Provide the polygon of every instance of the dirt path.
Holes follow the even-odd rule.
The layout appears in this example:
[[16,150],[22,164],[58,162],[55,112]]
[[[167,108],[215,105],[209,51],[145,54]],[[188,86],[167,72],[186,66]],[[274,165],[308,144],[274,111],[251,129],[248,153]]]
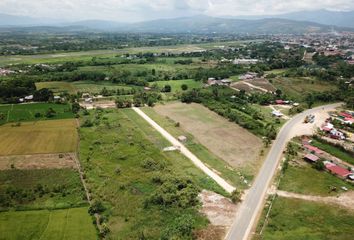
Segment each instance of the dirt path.
[[199,168],[206,174],[211,178],[220,186],[226,191],[229,193],[233,192],[236,189],[228,183],[222,178],[214,172],[207,167],[204,163],[191,152],[181,143],[154,121],[149,117],[142,111],[138,108],[134,107],[132,109],[145,120],[154,128],[164,137],[174,146],[179,147],[182,154],[186,156],[189,159]]
[[265,93],[270,92],[266,89],[258,86],[256,86],[248,82],[244,81],[241,83],[243,83],[254,89],[257,89],[263,92],[267,92]]
[[279,196],[289,198],[294,198],[309,201],[319,202],[329,204],[334,204],[339,205],[346,208],[353,209],[354,211],[354,191],[347,192],[335,197],[335,196],[324,197],[320,196],[310,195],[305,195],[289,192],[278,190],[277,189],[276,194]]

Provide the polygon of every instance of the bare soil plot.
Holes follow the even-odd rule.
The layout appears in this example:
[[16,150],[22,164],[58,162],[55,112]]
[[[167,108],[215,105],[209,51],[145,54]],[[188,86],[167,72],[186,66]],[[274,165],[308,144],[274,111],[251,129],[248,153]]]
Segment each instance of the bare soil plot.
[[104,100],[105,101],[101,100],[103,101],[99,101],[91,103],[82,102],[81,101],[80,106],[89,110],[99,108],[105,109],[110,108],[116,108],[116,105],[114,101]]
[[58,154],[45,154],[23,155],[0,156],[0,170],[6,170],[14,168],[19,169],[51,169],[72,168],[76,168],[76,160],[75,162],[76,157],[75,153],[60,153]]
[[20,155],[46,153],[52,153],[75,152],[78,139],[78,134],[76,128],[76,121],[73,119],[67,119],[65,120],[56,120],[32,122],[25,122],[18,126],[11,124],[7,124],[0,127],[0,156],[9,155]]
[[260,79],[248,80],[244,81],[247,82],[255,86],[260,87],[267,90],[267,91],[274,92],[276,91],[276,89],[268,80],[263,78],[258,78]]
[[160,114],[168,117],[175,121],[180,123],[181,128],[187,132],[191,133],[199,142],[210,150],[214,154],[230,164],[233,167],[248,170],[252,174],[257,170],[261,159],[260,154],[262,143],[261,139],[234,123],[232,123],[201,105],[197,104],[185,104],[177,102],[165,105],[159,105],[154,108]]

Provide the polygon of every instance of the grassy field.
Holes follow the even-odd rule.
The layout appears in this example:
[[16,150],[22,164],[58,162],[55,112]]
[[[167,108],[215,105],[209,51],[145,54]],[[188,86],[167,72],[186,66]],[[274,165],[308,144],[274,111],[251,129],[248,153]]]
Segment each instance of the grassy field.
[[[302,164],[298,166],[293,166],[293,164],[289,164],[289,166],[286,170],[285,173],[280,182],[279,189],[281,190],[303,194],[312,195],[319,195],[324,196],[335,195],[342,192],[341,187],[344,186],[350,189],[354,190],[354,186],[334,176],[327,172],[323,171],[319,171],[313,168],[312,168],[311,164],[305,162],[301,158]],[[336,192],[330,192],[330,187],[335,187],[339,190]]]
[[[131,109],[122,110],[91,111],[89,116],[84,117],[91,119],[98,119],[94,127],[82,127],[80,131],[81,140],[80,147],[81,160],[92,195],[95,200],[101,200],[108,209],[104,214],[108,216],[108,225],[111,231],[110,239],[138,239],[142,231],[147,239],[159,239],[166,228],[178,217],[188,214],[193,218],[195,227],[200,228],[206,225],[206,219],[200,215],[195,207],[182,208],[168,205],[161,207],[153,205],[146,207],[145,202],[159,189],[159,185],[155,181],[161,177],[168,175],[178,176],[183,178],[188,177],[200,188],[204,188],[224,193],[211,179],[207,177],[179,152],[162,152],[161,149],[170,145],[162,137]],[[150,170],[143,164],[148,161],[155,162],[157,166]]]
[[28,211],[8,212],[4,212],[0,213],[0,240],[32,240],[36,239],[57,240],[74,239],[89,240],[93,240],[97,239],[96,231],[91,218],[87,212],[87,207],[83,208],[75,208],[49,211],[49,210]]
[[275,200],[270,214],[268,223],[265,228],[262,236],[257,236],[252,239],[281,240],[285,239],[290,240],[303,240],[307,239],[316,240],[346,240],[352,239],[354,232],[353,224],[354,220],[354,212],[337,206],[321,204],[294,199],[289,199],[278,197]]
[[299,101],[303,100],[307,93],[316,92],[327,91],[332,90],[336,90],[336,86],[332,84],[322,81],[320,81],[314,78],[291,78],[279,77],[281,78],[276,78],[272,79],[272,84],[278,89],[282,90],[283,93],[294,99]]
[[72,94],[76,92],[76,90],[72,83],[68,82],[58,81],[54,81],[50,82],[37,82],[35,83],[37,91],[38,90],[46,88],[49,89],[55,93],[59,93],[66,92]]
[[75,152],[78,139],[76,128],[76,121],[72,119],[67,119],[65,120],[56,120],[32,122],[24,122],[19,126],[15,126],[11,124],[6,124],[0,127],[0,155],[21,155],[26,154],[47,153],[70,152]]
[[237,187],[243,188],[247,187],[241,179],[236,170],[234,169],[224,161],[219,158],[213,154],[205,147],[201,144],[198,141],[193,135],[185,131],[180,127],[176,127],[176,122],[169,118],[163,116],[157,113],[154,108],[146,107],[141,109],[151,118],[161,126],[172,135],[176,137],[183,135],[183,136],[187,136],[187,141],[185,144],[188,149],[199,158],[207,165],[214,170],[231,184]]
[[243,172],[247,175],[253,176],[256,173],[261,162],[260,153],[263,145],[261,139],[234,123],[232,123],[201,105],[197,104],[185,104],[178,102],[164,105],[158,105],[153,109],[161,115],[169,117],[174,121],[180,123],[180,127],[186,132],[191,133],[197,140],[200,143],[207,148],[214,154],[225,161],[231,166],[238,170]]
[[[62,119],[73,118],[74,114],[72,113],[70,105],[66,104],[41,103],[34,103],[32,104],[20,104],[4,105],[0,105],[0,116],[4,116],[0,118],[0,124],[8,122],[31,121],[35,120],[54,119]],[[55,111],[55,115],[50,118],[46,118],[45,114],[50,107]],[[41,116],[35,117],[35,113],[40,113]]]
[[163,88],[166,85],[170,85],[171,87],[171,92],[174,93],[179,92],[183,92],[181,88],[182,85],[185,84],[187,85],[189,90],[195,88],[201,88],[203,85],[204,84],[199,81],[197,81],[190,79],[186,80],[178,80],[162,81],[158,81],[151,83],[150,82],[150,86],[157,84],[159,88]]
[[351,164],[354,164],[354,154],[350,154],[349,152],[344,151],[339,148],[324,141],[319,140],[317,139],[313,139],[313,140],[311,143],[312,145],[317,147],[326,152],[338,158]]
[[19,209],[31,209],[64,208],[76,206],[87,205],[83,188],[77,171],[72,169],[48,169],[26,170],[8,170],[0,171],[0,194],[3,198],[0,202],[0,209],[2,210],[10,208]]

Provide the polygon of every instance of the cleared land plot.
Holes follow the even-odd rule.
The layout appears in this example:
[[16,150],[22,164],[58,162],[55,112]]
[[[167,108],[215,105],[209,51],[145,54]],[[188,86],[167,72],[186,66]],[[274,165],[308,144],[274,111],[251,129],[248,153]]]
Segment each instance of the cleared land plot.
[[[311,164],[308,163],[301,159],[300,162],[302,161],[302,163],[295,166],[291,162],[285,172],[285,173],[280,182],[279,189],[285,191],[303,194],[311,195],[315,195],[326,196],[335,195],[344,191],[340,188],[344,186],[350,190],[354,190],[354,186],[325,171],[319,171],[313,168]],[[330,191],[331,187],[336,187],[338,191],[334,192]]]
[[166,85],[170,85],[171,87],[171,91],[172,93],[179,92],[183,92],[181,88],[182,85],[184,84],[188,86],[188,89],[200,88],[204,85],[203,84],[202,82],[189,79],[187,80],[178,80],[162,81],[158,81],[150,83],[150,86],[157,84],[159,88],[163,88]]
[[179,122],[182,129],[190,133],[204,146],[217,156],[219,157],[235,168],[242,168],[251,172],[249,173],[255,173],[260,163],[260,153],[262,146],[262,140],[234,123],[232,123],[223,118],[199,104],[185,104],[177,102],[165,105],[159,105],[154,108],[157,113],[170,118],[176,122]]
[[352,239],[354,232],[353,224],[354,220],[354,212],[334,205],[321,204],[302,200],[277,197],[274,202],[272,209],[270,213],[269,220],[264,230],[262,237],[258,236],[253,239],[281,240],[285,239],[292,240],[308,239],[315,240],[343,240]]
[[265,89],[270,92],[275,92],[276,90],[276,89],[268,80],[264,79],[255,79],[253,80],[246,80],[245,82],[249,83],[257,87],[259,87]]
[[78,206],[87,205],[84,191],[77,171],[70,169],[54,169],[20,170],[15,169],[0,171],[0,210],[15,208],[13,209],[36,209],[59,208],[77,207]]
[[24,155],[20,155],[0,156],[0,170],[6,170],[14,168],[19,169],[49,169],[72,168],[77,168],[75,160],[76,156],[74,153],[65,153],[63,154],[42,154]]
[[[0,117],[0,124],[8,122],[29,121],[38,120],[59,119],[63,119],[74,118],[74,114],[72,113],[70,105],[66,104],[41,103],[40,103],[35,103],[31,104],[22,104],[4,105],[0,105]],[[45,115],[49,108],[52,108],[55,112],[54,116],[47,119]],[[36,112],[40,114],[40,117],[35,117]]]
[[[146,208],[145,204],[150,197],[154,195],[161,185],[156,181],[160,177],[172,175],[192,179],[193,183],[201,189],[207,189],[225,194],[219,186],[194,166],[192,162],[177,151],[173,152],[162,152],[163,147],[170,146],[168,142],[143,119],[131,109],[116,110],[90,111],[90,115],[84,118],[95,119],[100,114],[100,123],[92,127],[80,128],[80,152],[81,160],[90,189],[94,198],[102,201],[107,208],[108,224],[111,231],[108,238],[115,239],[138,239],[143,230],[145,237],[152,239],[159,239],[164,231],[178,217],[188,213],[194,219],[196,228],[201,228],[207,225],[206,219],[199,214],[197,208],[191,207],[182,208],[172,205],[150,205]],[[152,165],[146,165],[147,161],[151,161]]]
[[4,212],[0,213],[0,233],[1,231],[0,240],[31,240],[35,239],[58,240],[70,239],[91,240],[96,240],[97,236],[96,231],[91,218],[88,213],[88,209],[86,208],[75,208],[49,211],[49,210],[28,211],[8,212]]
[[11,124],[7,124],[0,127],[0,155],[20,155],[44,153],[58,153],[75,152],[78,139],[78,136],[76,128],[76,120],[70,119],[65,120],[40,121],[36,122],[25,122],[18,126],[12,126]]

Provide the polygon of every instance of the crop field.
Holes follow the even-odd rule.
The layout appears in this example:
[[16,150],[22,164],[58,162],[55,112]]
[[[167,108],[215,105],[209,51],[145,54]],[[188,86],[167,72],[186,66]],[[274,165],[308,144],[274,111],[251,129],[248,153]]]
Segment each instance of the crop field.
[[54,81],[50,82],[37,82],[35,83],[37,91],[38,90],[46,88],[49,89],[55,93],[67,92],[68,93],[72,94],[76,92],[76,90],[72,83],[60,81]]
[[263,232],[262,236],[258,236],[252,239],[283,240],[283,239],[294,240],[307,239],[316,240],[336,240],[351,239],[354,234],[353,221],[354,223],[354,212],[337,206],[322,204],[300,200],[277,197],[274,202],[269,216],[269,220]]
[[96,240],[97,236],[95,228],[85,206],[81,208],[74,208],[59,210],[44,210],[32,211],[4,212],[0,213],[0,233],[1,231],[0,240],[26,240],[41,239],[52,240],[79,239]]
[[0,171],[0,194],[1,198],[0,205],[0,210],[9,209],[16,209],[20,210],[27,209],[46,209],[75,207],[85,205],[87,205],[84,191],[77,171],[72,169],[50,169],[22,170],[13,169]]
[[261,139],[234,123],[232,123],[223,118],[199,104],[185,104],[176,102],[174,103],[163,105],[159,105],[154,108],[156,112],[163,116],[166,116],[170,118],[174,121],[180,123],[180,127],[185,131],[190,133],[196,138],[199,143],[208,148],[211,152],[225,161],[233,167],[239,170],[244,170],[247,174],[251,175],[255,174],[261,162],[260,152],[263,145]]
[[64,120],[56,120],[32,122],[24,122],[20,125],[6,124],[0,127],[0,155],[20,155],[29,154],[48,153],[71,152],[75,152],[78,139],[78,136],[76,128],[76,121],[72,119],[68,119]]
[[162,81],[158,81],[151,83],[150,84],[151,87],[153,84],[157,84],[159,88],[163,88],[166,85],[170,85],[171,87],[171,92],[174,93],[179,92],[183,92],[181,88],[181,87],[183,84],[187,85],[189,90],[195,88],[201,88],[203,85],[203,83],[199,81],[191,80],[193,79],[190,79],[186,80],[178,80]]
[[[66,104],[41,103],[40,103],[35,103],[31,104],[20,104],[4,105],[0,105],[0,124],[8,122],[31,121],[35,120],[54,119],[62,119],[73,118],[74,114],[72,113],[70,105]],[[54,116],[47,118],[45,115],[49,108],[52,108],[55,112]],[[36,117],[35,114],[40,113],[40,116]]]
[[278,89],[282,90],[283,93],[298,100],[303,100],[303,98],[307,93],[325,91],[336,90],[336,86],[335,85],[330,83],[317,80],[314,78],[286,78],[280,77],[282,78],[276,78],[272,79],[272,84]]
[[[354,186],[325,171],[319,171],[315,169],[308,163],[301,159],[302,164],[297,165],[289,164],[289,166],[286,170],[285,173],[280,182],[279,189],[281,190],[303,194],[310,195],[314,195],[327,196],[334,195],[338,194],[338,192],[342,192],[341,187],[344,186],[350,189],[354,190]],[[338,189],[337,192],[332,192],[330,190],[331,187],[335,187]]]
[[108,216],[108,226],[110,230],[109,239],[135,239],[140,237],[143,231],[144,236],[150,239],[159,239],[166,230],[176,218],[187,215],[195,221],[194,226],[199,229],[207,225],[206,219],[200,215],[195,207],[188,205],[184,208],[168,204],[163,207],[155,204],[148,204],[151,197],[156,195],[160,185],[158,179],[166,176],[170,179],[188,178],[192,180],[194,185],[201,189],[213,190],[217,192],[224,193],[211,179],[207,177],[179,152],[162,152],[163,148],[169,146],[168,142],[161,136],[131,109],[120,110],[90,111],[90,116],[84,116],[83,122],[92,119],[97,119],[93,127],[81,127],[80,132],[81,139],[80,146],[81,160],[89,186],[91,192],[94,199],[102,201],[107,210],[104,214]]

